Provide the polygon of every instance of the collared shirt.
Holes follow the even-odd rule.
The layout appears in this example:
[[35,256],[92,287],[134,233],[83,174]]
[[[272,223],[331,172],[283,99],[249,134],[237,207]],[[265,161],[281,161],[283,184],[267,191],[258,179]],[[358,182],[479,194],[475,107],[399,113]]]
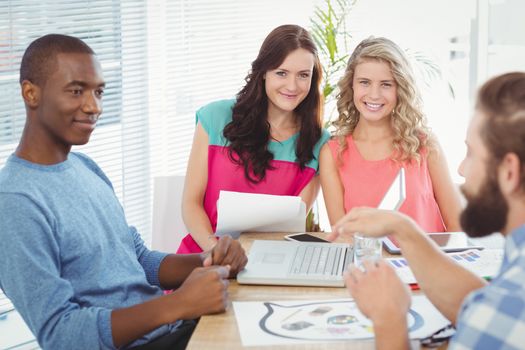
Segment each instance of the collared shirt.
[[500,272],[487,286],[471,293],[465,300],[458,317],[457,331],[451,341],[449,349],[525,349],[525,225],[516,229],[507,237],[504,257]]

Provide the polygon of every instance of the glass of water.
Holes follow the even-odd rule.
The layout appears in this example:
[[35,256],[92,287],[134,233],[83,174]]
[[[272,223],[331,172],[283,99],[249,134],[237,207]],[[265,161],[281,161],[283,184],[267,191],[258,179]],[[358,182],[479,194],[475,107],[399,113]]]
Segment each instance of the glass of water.
[[379,260],[382,255],[382,240],[378,238],[369,237],[356,233],[354,236],[354,264],[359,267],[362,266],[363,262],[368,260],[375,261]]

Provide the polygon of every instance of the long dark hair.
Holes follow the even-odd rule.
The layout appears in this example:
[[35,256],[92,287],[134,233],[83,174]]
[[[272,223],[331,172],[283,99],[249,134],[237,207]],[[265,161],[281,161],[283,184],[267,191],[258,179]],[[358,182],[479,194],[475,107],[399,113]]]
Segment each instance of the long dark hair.
[[314,56],[315,61],[312,75],[311,86],[307,96],[294,110],[300,124],[299,136],[296,145],[296,156],[302,170],[307,163],[314,158],[313,149],[321,136],[321,118],[323,102],[320,87],[322,72],[317,50],[310,34],[302,27],[295,25],[283,25],[274,29],[265,39],[256,58],[252,63],[252,69],[245,79],[246,84],[237,95],[237,99],[232,112],[232,121],[224,128],[223,135],[230,142],[229,156],[232,161],[244,167],[245,176],[251,183],[258,183],[265,178],[266,170],[271,168],[270,163],[274,156],[268,149],[268,143],[270,136],[270,125],[267,120],[268,98],[265,92],[264,75],[267,71],[275,69],[285,60],[289,53],[300,48],[310,51]]

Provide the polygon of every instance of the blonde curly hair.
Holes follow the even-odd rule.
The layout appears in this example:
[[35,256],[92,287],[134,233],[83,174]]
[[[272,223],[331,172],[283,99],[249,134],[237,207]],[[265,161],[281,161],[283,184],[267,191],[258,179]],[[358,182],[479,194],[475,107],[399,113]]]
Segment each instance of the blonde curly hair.
[[354,91],[352,86],[356,65],[369,60],[384,62],[389,65],[397,87],[397,104],[392,114],[391,121],[391,126],[394,132],[393,148],[394,146],[393,160],[407,162],[415,161],[419,164],[421,157],[420,153],[423,148],[430,148],[431,138],[430,131],[426,124],[426,119],[422,111],[422,105],[410,64],[405,54],[395,43],[388,39],[380,37],[376,38],[371,37],[362,41],[355,49],[348,62],[344,75],[338,83],[339,91],[337,98],[338,119],[332,123],[336,128],[334,136],[337,138],[339,146],[339,161],[341,161],[341,156],[347,147],[346,136],[353,133],[359,121],[360,116],[353,100]]

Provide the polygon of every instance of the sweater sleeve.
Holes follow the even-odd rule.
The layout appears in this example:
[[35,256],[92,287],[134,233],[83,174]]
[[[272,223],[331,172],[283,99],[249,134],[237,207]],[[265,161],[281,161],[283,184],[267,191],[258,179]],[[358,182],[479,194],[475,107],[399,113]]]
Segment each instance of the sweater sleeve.
[[0,250],[8,254],[0,254],[0,286],[11,300],[37,339],[43,349],[71,349],[81,347],[88,349],[114,349],[111,330],[111,310],[87,305],[79,305],[75,300],[73,288],[69,281],[61,277],[61,264],[59,244],[55,231],[56,223],[52,215],[30,198],[24,195],[11,193],[2,193],[0,197],[0,211],[2,218],[0,222]]
[[135,227],[131,226],[130,229],[130,234],[132,235],[136,253],[139,262],[143,268],[147,279],[150,284],[155,285],[161,287],[159,280],[158,274],[161,262],[168,254],[150,250],[145,246],[144,242]]

